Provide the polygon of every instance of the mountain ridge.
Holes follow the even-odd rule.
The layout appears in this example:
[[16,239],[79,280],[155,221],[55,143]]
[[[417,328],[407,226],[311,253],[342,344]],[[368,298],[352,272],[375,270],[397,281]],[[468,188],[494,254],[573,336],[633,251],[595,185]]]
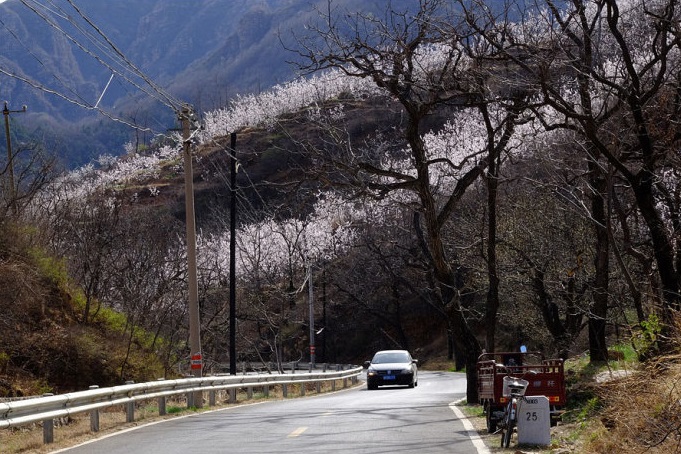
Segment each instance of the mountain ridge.
[[[140,79],[134,80],[148,92],[144,93],[120,77],[124,69],[116,66],[120,56],[107,44],[106,39],[162,90],[204,111],[223,107],[237,94],[258,92],[296,77],[288,62],[295,56],[282,46],[281,40],[295,41],[291,31],[300,30],[318,18],[317,10],[327,6],[325,0],[239,0],[231,1],[211,0],[181,1],[145,0],[117,2],[91,1],[79,5],[70,0],[52,0],[49,7],[29,9],[23,1],[8,0],[0,5],[0,38],[6,45],[0,59],[0,99],[9,101],[10,110],[26,104],[29,111],[16,120],[21,141],[37,136],[52,146],[70,168],[85,163],[102,154],[123,154],[123,144],[140,134],[130,128],[95,114],[92,109],[99,99],[99,107],[114,116],[162,134],[175,123],[175,112],[150,98],[157,94]],[[383,1],[336,0],[333,4],[337,10],[377,12],[386,10],[387,5]],[[407,8],[407,0],[392,1],[393,8]],[[106,62],[117,70],[107,87],[112,71],[101,63]],[[32,84],[20,81],[17,77],[29,80]]]

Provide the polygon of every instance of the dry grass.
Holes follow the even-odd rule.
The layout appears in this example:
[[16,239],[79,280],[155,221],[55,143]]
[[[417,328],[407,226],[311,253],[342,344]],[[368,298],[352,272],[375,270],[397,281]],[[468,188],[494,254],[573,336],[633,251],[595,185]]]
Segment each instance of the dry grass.
[[[152,422],[188,415],[193,413],[270,400],[284,399],[282,385],[270,386],[268,397],[259,390],[254,390],[253,398],[249,399],[245,390],[238,390],[235,403],[230,403],[227,392],[219,392],[216,397],[216,406],[210,408],[207,404],[201,409],[188,409],[185,399],[166,402],[167,415],[159,416],[156,400],[140,403],[135,408],[135,422],[127,424],[124,406],[112,407],[100,412],[100,431],[96,433],[90,432],[90,418],[87,412],[65,420],[56,420],[54,430],[54,443],[47,445],[43,444],[43,432],[41,424],[34,424],[18,428],[0,430],[0,454],[33,453],[40,454],[74,446],[99,437]],[[287,386],[287,398],[295,398],[301,396],[301,384]],[[316,385],[308,382],[305,386],[305,396],[312,396],[316,394]],[[322,393],[332,391],[331,382],[323,382],[320,390]],[[336,390],[343,390],[343,380],[336,380]]]
[[593,433],[585,447],[585,452],[602,453],[617,452],[621,454],[636,453],[667,454],[681,452],[681,355],[659,358],[643,367],[637,373],[599,385],[596,391],[603,409],[598,420],[594,422]]

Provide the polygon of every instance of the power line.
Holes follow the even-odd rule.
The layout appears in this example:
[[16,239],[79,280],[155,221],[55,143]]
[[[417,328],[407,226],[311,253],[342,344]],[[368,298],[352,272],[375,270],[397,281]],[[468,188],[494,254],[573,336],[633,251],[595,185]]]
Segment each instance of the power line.
[[[180,102],[165,92],[135,66],[113,43],[92,21],[84,16],[73,2],[68,1],[84,19],[92,27],[105,39],[109,46],[113,48],[115,53],[112,55],[107,46],[99,41],[58,6],[48,0],[53,5],[53,9],[35,0],[21,0],[22,4],[37,15],[51,27],[56,30],[85,53],[93,58],[112,72],[144,93],[165,105],[175,112],[179,110]],[[21,81],[34,88],[58,97],[79,107],[89,110],[95,110],[110,119],[141,131],[152,132],[150,128],[140,126],[106,111],[88,101],[71,87],[60,77],[51,70],[47,66],[21,39],[5,22],[0,20],[1,24],[22,47],[50,74],[72,95],[67,95],[60,91],[49,87],[42,83],[25,76],[14,73],[4,68],[0,68],[0,73]],[[89,49],[38,8],[65,19],[81,33],[103,53],[115,62],[121,69],[116,69],[109,63]],[[151,89],[145,88],[128,77],[124,72],[129,72],[143,80]],[[29,1],[33,2],[36,6],[29,5]]]
[[[85,53],[141,91],[165,105],[177,113],[181,107],[181,102],[173,99],[168,95],[164,93],[145,75],[140,71],[125,57],[119,57],[123,54],[115,47],[111,41],[106,38],[117,51],[114,55],[111,55],[106,46],[85,30],[74,20],[64,12],[63,17],[98,48],[101,51],[114,61],[116,62],[120,69],[115,68],[113,65],[105,61],[101,56],[94,53],[73,36],[61,27],[52,19],[42,12],[37,9],[41,8],[51,12],[51,10],[41,3],[35,0],[21,0],[21,3],[37,15],[51,27],[60,33]],[[151,87],[152,91],[142,86],[127,76],[124,72],[129,72],[141,79]],[[32,1],[37,7],[29,5],[28,1]]]
[[[181,103],[164,91],[129,61],[113,43],[91,20],[85,18],[73,2],[69,2],[105,40],[115,50],[115,54],[111,54],[106,45],[99,41],[72,18],[62,9],[49,0],[53,8],[33,0],[21,0],[22,4],[37,15],[51,27],[55,29],[84,52],[92,57],[122,79],[126,81],[144,93],[162,103],[176,112]],[[0,18],[0,23],[3,27],[22,48],[37,61],[39,65],[59,83],[70,95],[50,87],[27,76],[18,74],[4,68],[0,68],[0,73],[20,81],[38,90],[58,97],[70,103],[87,110],[95,110],[110,119],[141,131],[152,132],[151,128],[143,127],[99,108],[99,101],[94,104],[88,101],[46,65],[44,61]],[[115,62],[121,69],[115,68],[80,42],[39,9],[46,11],[58,17],[65,19],[71,24],[102,52]],[[142,79],[152,90],[144,88],[123,73],[128,72]],[[33,2],[36,6],[29,5],[29,1]]]
[[163,90],[141,71],[133,62],[129,60],[111,40],[104,34],[102,30],[98,27],[86,16],[83,13],[75,4],[72,0],[67,0],[68,2],[91,27],[97,31],[97,32],[122,59],[134,70],[136,74],[144,80],[150,87],[171,104],[175,106],[174,110],[178,113],[183,104],[177,99],[173,97]]
[[49,73],[69,91],[78,98],[84,103],[86,102],[78,93],[73,90],[57,75],[50,71],[40,58],[27,46],[13,30],[9,28],[5,22],[0,18],[0,23],[11,35],[26,51],[30,55]]
[[68,102],[88,110],[95,110],[113,121],[118,122],[142,131],[152,132],[153,131],[149,128],[142,127],[127,120],[117,117],[110,113],[81,101],[76,100],[53,89],[47,87],[38,82],[28,78],[8,71],[0,67],[0,74],[3,74],[21,81],[32,87],[44,92],[54,95]]

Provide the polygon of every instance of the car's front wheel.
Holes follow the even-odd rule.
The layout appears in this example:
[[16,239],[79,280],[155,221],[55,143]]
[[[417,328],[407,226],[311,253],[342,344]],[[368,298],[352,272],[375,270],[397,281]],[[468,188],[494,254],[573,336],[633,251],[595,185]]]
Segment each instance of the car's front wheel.
[[408,388],[413,388],[418,385],[418,382],[416,378],[414,377],[413,376],[412,380],[408,386],[410,387]]

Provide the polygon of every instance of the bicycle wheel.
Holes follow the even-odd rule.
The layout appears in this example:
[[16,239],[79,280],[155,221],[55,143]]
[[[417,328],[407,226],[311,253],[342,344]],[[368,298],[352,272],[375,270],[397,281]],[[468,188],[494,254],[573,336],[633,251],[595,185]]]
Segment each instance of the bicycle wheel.
[[501,433],[501,447],[503,448],[508,447],[508,443],[510,442],[510,438],[509,431],[511,416],[511,411],[510,404],[507,404],[504,413],[502,420],[499,422],[502,428]]
[[504,448],[508,448],[510,444],[510,442],[514,428],[514,423],[509,417],[509,422],[508,420],[504,433],[503,431],[502,446]]

